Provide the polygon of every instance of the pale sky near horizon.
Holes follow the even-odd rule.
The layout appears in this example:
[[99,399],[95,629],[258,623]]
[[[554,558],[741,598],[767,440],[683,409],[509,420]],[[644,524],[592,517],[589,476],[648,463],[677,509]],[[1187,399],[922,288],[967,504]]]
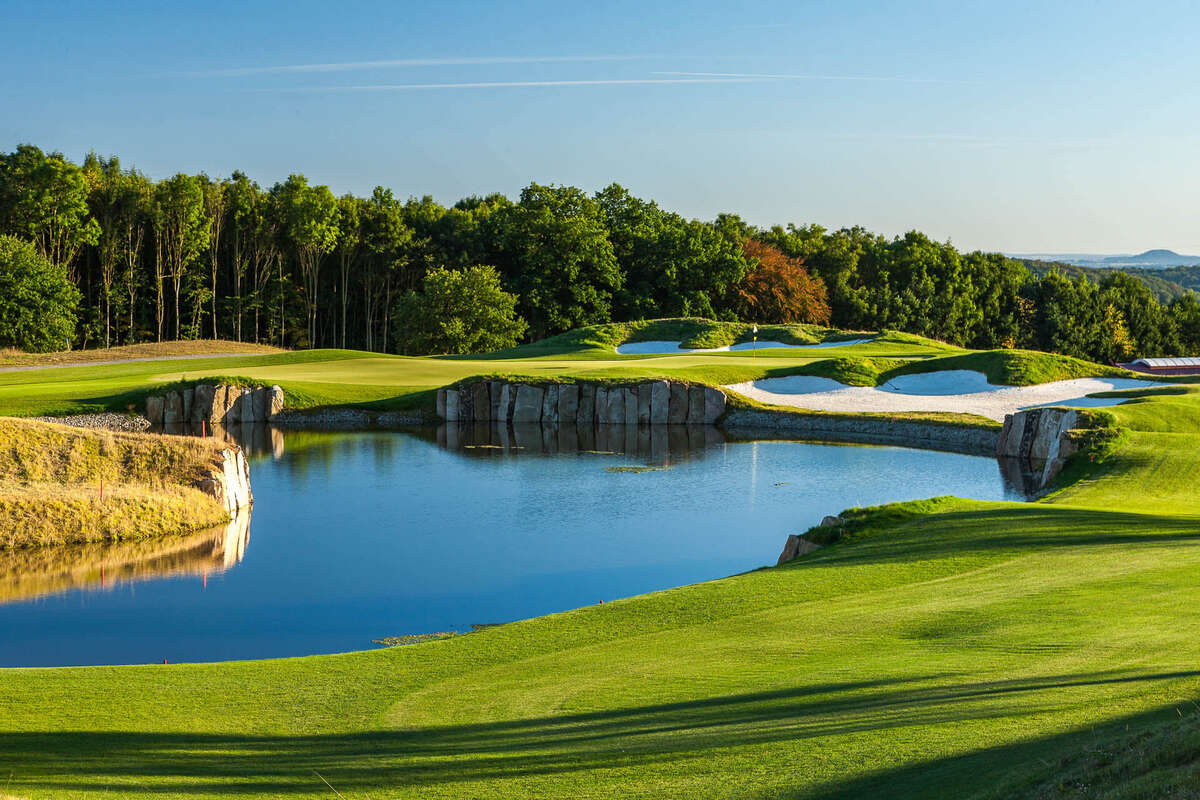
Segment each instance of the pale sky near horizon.
[[226,175],[239,168],[266,186],[298,171],[336,191],[366,194],[379,183],[404,196],[430,194],[443,203],[496,190],[515,197],[529,181],[572,184],[592,192],[614,181],[685,216],[708,219],[725,210],[760,225],[815,222],[833,228],[857,224],[891,236],[915,228],[964,248],[1023,252],[1133,253],[1158,246],[1200,255],[1200,5],[1189,2],[743,2],[482,3],[310,2],[0,2],[0,151],[27,141],[79,160],[92,148],[160,178],[181,171]]

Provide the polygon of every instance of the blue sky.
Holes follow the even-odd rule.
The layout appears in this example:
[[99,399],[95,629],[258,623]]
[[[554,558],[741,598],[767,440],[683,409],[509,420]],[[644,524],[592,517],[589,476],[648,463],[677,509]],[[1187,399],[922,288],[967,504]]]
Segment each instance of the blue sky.
[[730,210],[755,223],[816,222],[830,227],[857,224],[892,235],[916,228],[964,247],[1015,252],[1136,252],[1153,246],[1200,254],[1200,6],[1193,3],[806,2],[412,3],[391,2],[21,3],[0,0],[0,150],[28,141],[79,159],[92,147],[161,178],[178,170],[223,175],[239,168],[267,186],[297,170],[341,193],[387,185],[403,196],[431,194],[443,202],[495,190],[514,196],[529,181],[570,183],[592,191],[614,181],[675,211],[706,219]]

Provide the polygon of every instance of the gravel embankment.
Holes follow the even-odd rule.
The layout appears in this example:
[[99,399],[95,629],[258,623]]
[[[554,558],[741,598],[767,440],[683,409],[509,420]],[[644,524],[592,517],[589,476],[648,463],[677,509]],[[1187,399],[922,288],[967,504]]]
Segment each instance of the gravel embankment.
[[66,425],[82,428],[128,432],[142,432],[147,430],[152,426],[145,416],[108,412],[103,413],[75,415],[61,417],[32,417],[33,420]]

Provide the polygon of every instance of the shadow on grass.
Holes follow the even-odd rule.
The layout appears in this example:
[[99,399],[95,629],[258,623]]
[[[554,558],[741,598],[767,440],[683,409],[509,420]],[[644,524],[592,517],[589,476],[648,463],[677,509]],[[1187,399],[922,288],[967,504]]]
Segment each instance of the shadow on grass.
[[[132,731],[0,734],[0,773],[12,776],[10,792],[32,789],[74,793],[138,786],[139,792],[183,794],[322,793],[314,769],[342,792],[362,793],[385,788],[453,791],[458,783],[520,779],[520,786],[507,785],[502,793],[519,793],[540,777],[552,788],[557,779],[601,769],[621,768],[636,782],[637,771],[667,764],[678,770],[708,767],[707,760],[734,748],[776,743],[781,769],[824,737],[1003,718],[1028,718],[1032,726],[1066,702],[1078,703],[1078,691],[1124,685],[1137,692],[1163,682],[1198,679],[1200,670],[1144,673],[1114,671],[988,682],[954,682],[952,675],[926,675],[903,679],[817,683],[790,688],[596,712],[557,715],[502,722],[320,735],[273,735]],[[969,775],[981,764],[996,765],[1023,752],[1024,745],[951,760],[954,771]],[[862,792],[873,786],[888,786],[889,776],[876,775],[845,788],[845,796],[884,796]],[[923,763],[893,773],[920,787],[925,770],[937,768]],[[640,794],[636,786],[625,784],[628,795]]]
[[908,561],[915,557],[934,558],[991,551],[1001,555],[1021,555],[1038,550],[1064,547],[1077,548],[1122,545],[1157,546],[1200,542],[1200,516],[1171,516],[1037,504],[1013,504],[996,508],[938,513],[908,521],[897,527],[876,531],[868,529],[837,545],[791,563],[795,569],[808,564],[846,561],[858,565],[885,562]]

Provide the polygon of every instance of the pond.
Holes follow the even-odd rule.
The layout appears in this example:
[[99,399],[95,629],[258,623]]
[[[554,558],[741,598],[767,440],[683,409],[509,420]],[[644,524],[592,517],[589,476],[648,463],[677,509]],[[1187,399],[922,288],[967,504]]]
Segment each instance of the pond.
[[949,494],[987,500],[1025,498],[1005,478],[996,459],[904,448],[773,441],[728,442],[713,428],[617,426],[583,431],[535,427],[512,430],[322,433],[257,429],[247,439],[255,504],[248,525],[166,540],[0,554],[0,666],[21,666],[177,662],[276,657],[365,649],[385,636],[455,630],[520,619],[724,576],[775,563],[788,533],[798,533],[846,507]]

